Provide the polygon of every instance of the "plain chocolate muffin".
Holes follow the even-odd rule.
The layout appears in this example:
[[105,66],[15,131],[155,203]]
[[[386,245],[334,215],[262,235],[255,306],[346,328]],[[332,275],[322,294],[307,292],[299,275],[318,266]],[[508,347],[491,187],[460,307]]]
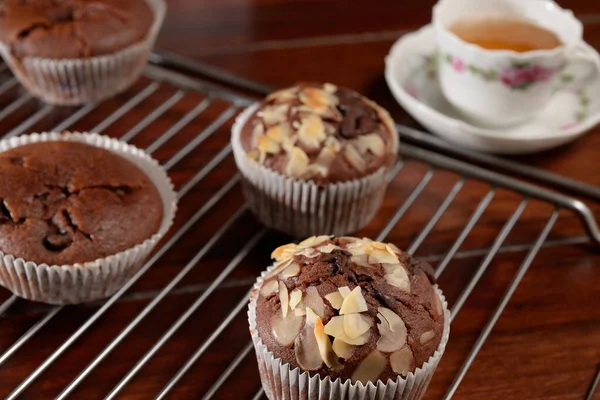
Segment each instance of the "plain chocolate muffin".
[[38,264],[61,265],[86,262],[116,254],[143,242],[158,231],[163,217],[163,204],[157,189],[144,172],[124,158],[106,150],[86,144],[74,142],[46,142],[25,145],[0,153],[0,251]]
[[119,51],[144,39],[150,30],[154,20],[153,12],[145,0],[7,0],[0,4],[0,41],[9,46],[13,55],[19,58],[28,57],[38,57],[54,59],[67,59],[84,58],[109,54]]
[[427,264],[416,260],[393,245],[350,237],[331,238],[326,235],[310,238],[298,244],[285,245],[275,250],[272,257],[277,261],[274,268],[266,277],[259,291],[256,306],[256,323],[258,335],[266,347],[282,362],[325,378],[367,382],[394,380],[399,376],[404,376],[421,366],[433,355],[441,341],[444,324],[444,312],[440,298],[433,286],[434,280],[433,269]]
[[263,165],[284,175],[303,180],[311,180],[322,184],[344,182],[364,177],[377,171],[382,167],[390,167],[397,159],[397,135],[389,114],[379,106],[354,91],[328,83],[301,83],[289,88],[273,93],[266,98],[242,128],[241,141],[248,156]]

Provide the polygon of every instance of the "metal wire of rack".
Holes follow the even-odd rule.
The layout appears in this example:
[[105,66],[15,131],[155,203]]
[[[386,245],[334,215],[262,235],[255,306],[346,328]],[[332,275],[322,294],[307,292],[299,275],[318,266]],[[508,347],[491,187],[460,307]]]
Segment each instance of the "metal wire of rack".
[[[489,183],[489,189],[472,213],[457,237],[438,263],[436,273],[438,277],[445,271],[500,189],[507,189],[519,195],[518,205],[506,221],[486,252],[483,259],[453,305],[450,317],[454,320],[488,268],[494,261],[530,201],[535,199],[552,205],[553,210],[539,231],[492,315],[487,322],[443,398],[452,398],[474,361],[558,219],[560,210],[569,210],[580,218],[592,242],[600,245],[600,233],[593,214],[583,202],[549,190],[538,187],[405,142],[401,150],[402,158],[390,175],[390,182],[401,175],[408,160],[416,160],[426,165],[427,169],[402,204],[397,205],[391,217],[376,236],[377,240],[384,240],[395,228],[440,171],[451,171],[459,176],[429,220],[408,246],[408,253],[416,253],[446,213],[467,182],[474,180]],[[191,154],[237,114],[240,109],[251,103],[252,99],[199,80],[156,66],[149,66],[145,75],[149,83],[90,130],[102,133],[165,86],[173,87],[175,92],[120,137],[127,142],[156,123],[189,92],[196,92],[205,96],[173,125],[153,140],[145,149],[151,154],[157,151],[216,101],[224,102],[229,105],[193,138],[162,164],[170,173],[178,163]],[[226,195],[239,184],[240,176],[236,172],[172,234],[121,290],[107,300],[8,395],[6,399],[17,399],[78,341],[82,340],[99,319],[121,300],[135,283],[187,234],[201,220],[215,210]],[[58,395],[58,399],[71,398],[78,387],[165,299],[248,211],[247,206],[243,205],[229,217],[176,274],[126,326],[93,359]],[[216,277],[107,394],[106,399],[115,399],[140,371],[182,328],[258,245],[268,232],[264,228],[255,232]],[[159,400],[166,398],[237,317],[246,309],[247,296],[243,296],[229,313],[176,371],[156,396]],[[53,307],[0,354],[0,367],[19,352],[37,334],[47,327],[65,307]],[[227,145],[221,149],[186,182],[179,187],[178,196],[181,202],[188,202],[186,196],[210,174],[217,170],[231,154],[231,147]],[[202,396],[202,400],[214,398],[252,350],[250,339]],[[5,134],[4,138],[24,134],[54,112],[54,107],[43,104]],[[59,120],[52,130],[65,130],[96,111],[100,104],[93,103],[75,110]],[[0,111],[0,121],[10,117],[33,99],[25,92]],[[10,77],[0,84],[0,96],[18,86],[14,78]],[[0,317],[18,301],[13,295],[0,305]],[[600,370],[587,396],[591,400],[600,377]],[[264,395],[260,389],[253,398],[258,399]]]

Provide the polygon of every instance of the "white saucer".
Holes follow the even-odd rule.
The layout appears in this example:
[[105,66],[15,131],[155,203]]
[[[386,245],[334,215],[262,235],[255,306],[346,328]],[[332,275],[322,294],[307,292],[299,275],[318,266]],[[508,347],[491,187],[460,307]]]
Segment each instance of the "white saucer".
[[506,154],[523,154],[537,152],[563,145],[576,139],[600,122],[600,77],[583,90],[575,92],[566,90],[558,91],[545,109],[532,120],[520,126],[498,129],[491,129],[476,126],[466,121],[443,96],[437,77],[435,33],[432,25],[427,25],[419,30],[402,36],[392,47],[386,59],[385,78],[390,89],[396,99],[408,113],[430,131],[449,141],[475,150]]

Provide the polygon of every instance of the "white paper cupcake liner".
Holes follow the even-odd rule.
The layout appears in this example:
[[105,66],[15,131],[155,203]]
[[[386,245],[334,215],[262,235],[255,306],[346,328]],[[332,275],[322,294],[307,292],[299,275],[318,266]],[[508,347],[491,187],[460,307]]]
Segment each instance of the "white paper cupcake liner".
[[309,373],[284,363],[266,348],[259,336],[256,321],[256,307],[259,291],[266,275],[274,266],[270,266],[257,280],[251,293],[248,314],[250,331],[256,354],[261,381],[267,397],[271,400],[319,400],[323,399],[348,400],[418,400],[422,398],[445,350],[449,338],[450,328],[450,310],[441,290],[435,285],[434,287],[442,303],[444,315],[444,324],[440,344],[434,353],[423,365],[404,377],[399,376],[395,381],[389,380],[385,383],[380,380],[375,384],[371,382],[365,385],[359,382],[353,384],[349,379],[343,381],[339,378],[333,381],[328,377],[324,379],[317,375],[311,377]]
[[154,247],[171,227],[176,211],[177,198],[170,180],[163,168],[145,152],[122,141],[93,133],[57,133],[53,132],[20,136],[0,141],[0,152],[31,143],[58,141],[81,142],[108,150],[125,158],[145,172],[157,188],[163,203],[163,218],[158,232],[140,244],[111,256],[88,262],[62,266],[56,265],[38,264],[0,252],[0,284],[18,296],[30,300],[53,304],[73,304],[101,299],[112,295],[124,285],[127,281],[142,265]]
[[[327,234],[340,236],[354,232],[365,226],[373,219],[383,200],[388,184],[389,167],[383,167],[374,173],[363,178],[345,182],[328,184],[324,187],[316,184],[312,181],[303,181],[283,175],[262,165],[248,157],[242,145],[241,138],[242,129],[246,122],[260,105],[256,104],[243,111],[237,118],[232,128],[232,147],[236,163],[243,177],[242,182],[243,192],[250,207],[259,220],[269,227],[289,234],[299,238]],[[397,153],[398,144],[396,140],[394,144]]]
[[147,59],[153,47],[165,17],[167,8],[165,0],[146,0],[154,12],[154,22],[148,34],[144,40],[115,53],[101,56],[77,59],[54,59],[33,57],[15,58],[6,44],[0,42],[0,53],[11,70],[25,88],[33,95],[51,104],[72,106],[105,99],[113,96],[126,90],[140,77],[147,63]]

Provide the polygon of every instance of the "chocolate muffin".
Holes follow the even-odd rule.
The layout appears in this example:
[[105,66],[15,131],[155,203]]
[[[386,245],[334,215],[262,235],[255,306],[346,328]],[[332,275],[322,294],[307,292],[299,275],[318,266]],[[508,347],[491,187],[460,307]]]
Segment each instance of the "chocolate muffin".
[[276,263],[255,288],[250,305],[250,325],[260,363],[263,385],[268,386],[272,380],[268,372],[269,364],[275,369],[284,366],[291,371],[298,367],[298,374],[306,373],[342,385],[349,379],[353,385],[359,381],[363,386],[369,383],[387,385],[389,380],[397,382],[415,374],[433,373],[447,340],[448,317],[442,297],[433,285],[435,281],[432,268],[427,264],[414,259],[393,245],[350,237],[319,236],[310,238],[298,244],[290,244],[277,248],[272,255]]
[[100,101],[124,91],[136,81],[143,71],[167,11],[166,0],[6,0],[0,3],[0,53],[14,74],[31,94],[49,103],[61,105],[78,105],[93,101]]
[[[252,107],[242,114],[234,127],[232,141],[237,164],[244,177],[244,191],[252,209],[265,224],[279,230],[301,237],[324,233],[343,234],[354,231],[368,223],[379,207],[387,185],[387,174],[397,160],[398,136],[389,114],[375,103],[351,90],[328,83],[302,83],[271,94],[261,103]],[[327,210],[334,203],[337,210]]]
[[11,48],[12,53],[17,57],[39,57],[57,59],[70,59],[111,54],[143,40],[149,32],[154,20],[153,12],[145,0],[11,0],[5,0],[0,6],[0,40]]
[[0,249],[3,253],[40,264],[57,265],[82,263],[113,255],[141,243],[158,232],[163,216],[163,204],[157,189],[145,173],[127,159],[101,148],[77,142],[46,142],[25,145],[0,153],[0,189]]

